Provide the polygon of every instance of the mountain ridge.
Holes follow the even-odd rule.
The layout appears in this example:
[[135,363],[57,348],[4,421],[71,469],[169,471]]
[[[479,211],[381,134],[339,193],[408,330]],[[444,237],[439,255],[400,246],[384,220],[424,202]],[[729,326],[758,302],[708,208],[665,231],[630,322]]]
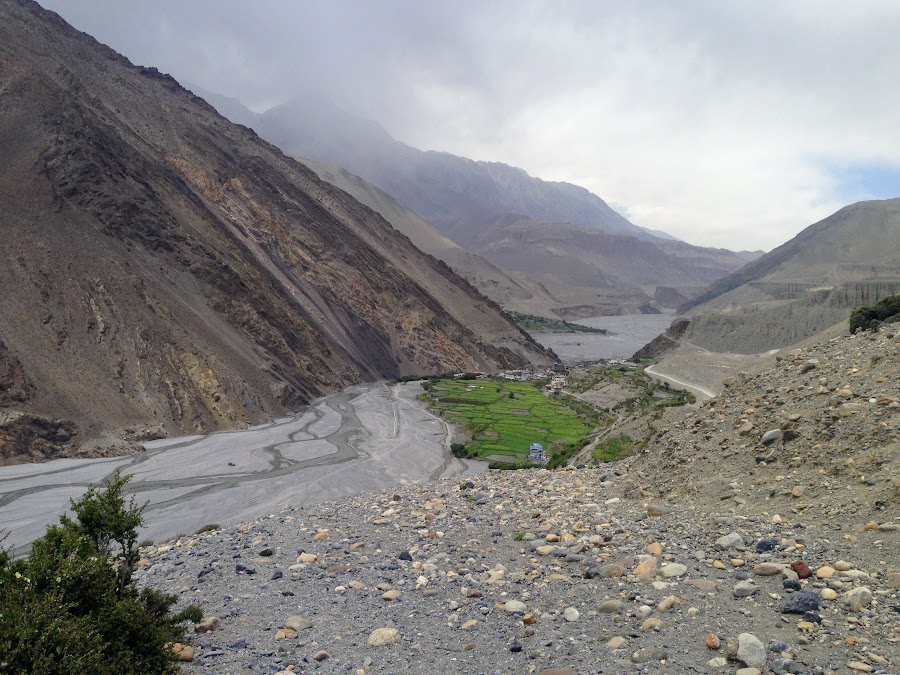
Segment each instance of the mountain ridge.
[[[553,360],[490,301],[440,263],[423,254],[381,218],[248,129],[228,123],[212,106],[154,68],[137,66],[31,1],[0,2],[0,68],[5,110],[0,122],[0,157],[7,169],[0,177],[4,246],[0,277],[0,335],[12,372],[22,372],[30,385],[27,401],[17,409],[49,419],[73,420],[80,425],[77,444],[90,440],[120,446],[127,429],[151,425],[171,434],[229,428],[285,414],[299,404],[353,382],[433,370],[498,368]],[[0,425],[1,456],[32,447]]]
[[759,352],[792,344],[809,337],[846,318],[853,307],[872,303],[889,294],[900,292],[900,199],[863,201],[846,206],[830,216],[807,227],[792,239],[728,276],[716,282],[704,293],[679,307],[679,312],[691,316],[691,324],[686,333],[687,339],[708,349],[745,353]]

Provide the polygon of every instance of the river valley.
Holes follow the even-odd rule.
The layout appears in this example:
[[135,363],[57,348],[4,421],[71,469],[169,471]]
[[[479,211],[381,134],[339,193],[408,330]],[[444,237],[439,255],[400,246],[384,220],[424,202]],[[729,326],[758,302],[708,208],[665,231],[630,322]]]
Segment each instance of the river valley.
[[140,503],[148,502],[141,537],[156,541],[191,533],[208,524],[226,525],[300,505],[437,478],[483,471],[487,464],[456,459],[448,451],[448,427],[415,399],[422,390],[418,384],[410,383],[389,387],[383,384],[360,385],[322,399],[292,417],[244,430],[147,442],[145,451],[131,456],[89,460],[62,459],[40,464],[25,464],[0,468],[0,536],[10,533],[2,545],[19,554],[68,508],[69,498],[77,498],[92,484],[98,484],[118,470],[133,477],[128,489]]
[[533,333],[532,337],[544,346],[553,350],[565,364],[602,359],[626,359],[631,357],[635,352],[667,329],[673,320],[674,314],[634,314],[618,316],[605,316],[579,320],[575,323],[595,328],[603,328],[608,330],[608,334],[540,332]]

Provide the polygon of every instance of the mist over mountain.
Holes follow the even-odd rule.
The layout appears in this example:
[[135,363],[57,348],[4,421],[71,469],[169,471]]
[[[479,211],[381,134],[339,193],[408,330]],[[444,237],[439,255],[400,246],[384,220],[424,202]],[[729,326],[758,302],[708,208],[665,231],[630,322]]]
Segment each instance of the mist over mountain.
[[0,117],[0,238],[0,457],[39,458],[52,448],[73,447],[90,439],[101,452],[145,433],[192,433],[262,421],[350,383],[407,374],[462,369],[493,369],[552,359],[489,301],[444,265],[419,250],[378,215],[247,129],[230,123],[206,103],[154,68],[137,66],[31,1],[0,1],[0,73],[3,113]]
[[443,152],[419,150],[394,139],[376,122],[348,113],[326,98],[312,94],[272,108],[260,114],[236,106],[237,101],[195,88],[197,92],[233,121],[251,126],[262,136],[289,154],[340,166],[370,182],[452,237],[463,238],[484,223],[506,214],[521,214],[548,222],[561,222],[595,228],[610,233],[654,240],[659,235],[634,225],[607,205],[602,199],[584,188],[569,183],[545,181],[528,175],[524,170],[501,163],[477,161]]
[[[394,139],[378,124],[345,112],[326,99],[311,95],[257,115],[230,99],[195,89],[224,113],[254,129],[287,152],[314,163],[339,166],[388,195],[469,253],[467,258],[443,245],[437,253],[419,226],[420,239],[405,230],[418,246],[444,260],[490,297],[508,309],[538,314],[577,317],[639,312],[674,306],[701,292],[706,285],[731,272],[758,254],[694,247],[661,232],[651,232],[630,223],[593,193],[572,184],[547,182],[505,164],[475,161],[446,153],[420,151]],[[344,189],[354,190],[330,171],[327,179]],[[494,268],[489,270],[471,256],[488,258]]]

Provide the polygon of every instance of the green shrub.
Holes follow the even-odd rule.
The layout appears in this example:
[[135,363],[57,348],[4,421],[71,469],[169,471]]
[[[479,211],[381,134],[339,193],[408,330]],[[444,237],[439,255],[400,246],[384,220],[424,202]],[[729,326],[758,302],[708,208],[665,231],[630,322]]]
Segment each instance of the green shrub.
[[59,525],[50,525],[44,537],[34,542],[30,558],[13,561],[7,552],[0,550],[0,673],[29,673],[163,674],[179,672],[172,651],[166,645],[183,637],[183,621],[199,621],[203,616],[196,605],[174,614],[170,611],[177,598],[148,589],[137,589],[132,579],[138,558],[137,529],[142,523],[142,510],[132,500],[126,505],[121,490],[129,479],[116,474],[100,493],[92,487],[80,500],[70,502],[77,520],[61,515]]
[[851,334],[855,333],[859,330],[871,330],[876,328],[888,319],[892,319],[900,314],[900,293],[883,298],[874,305],[863,305],[852,310],[850,317],[849,326]]
[[451,452],[455,457],[460,458],[468,458],[470,455],[469,451],[466,445],[461,443],[452,443],[450,447]]

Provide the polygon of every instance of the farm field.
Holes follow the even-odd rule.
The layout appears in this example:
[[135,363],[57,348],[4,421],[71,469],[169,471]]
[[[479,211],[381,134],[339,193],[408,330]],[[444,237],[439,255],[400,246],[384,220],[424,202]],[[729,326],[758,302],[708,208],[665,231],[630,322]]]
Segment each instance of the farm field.
[[502,456],[514,462],[527,458],[530,445],[535,442],[540,443],[548,450],[579,441],[594,428],[592,423],[582,418],[572,409],[558,400],[547,398],[534,384],[500,380],[466,380],[444,379],[430,383],[427,393],[428,403],[446,419],[468,426],[473,438],[467,446],[468,456],[483,458]]

